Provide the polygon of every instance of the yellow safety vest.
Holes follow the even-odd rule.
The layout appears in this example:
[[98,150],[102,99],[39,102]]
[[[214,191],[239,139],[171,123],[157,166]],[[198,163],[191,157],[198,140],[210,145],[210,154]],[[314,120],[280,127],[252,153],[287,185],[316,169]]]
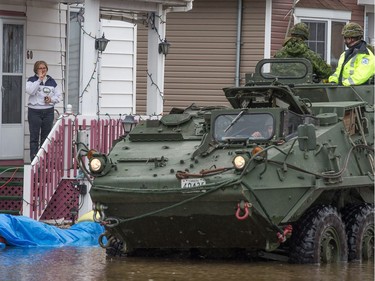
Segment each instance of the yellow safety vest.
[[[360,85],[367,82],[374,75],[375,69],[375,62],[374,55],[368,48],[368,54],[364,53],[358,53],[351,58],[344,66],[342,73],[342,85],[347,86],[356,85]],[[345,52],[341,54],[336,70],[329,78],[329,82],[335,83],[339,83],[338,79],[342,68],[345,57]]]

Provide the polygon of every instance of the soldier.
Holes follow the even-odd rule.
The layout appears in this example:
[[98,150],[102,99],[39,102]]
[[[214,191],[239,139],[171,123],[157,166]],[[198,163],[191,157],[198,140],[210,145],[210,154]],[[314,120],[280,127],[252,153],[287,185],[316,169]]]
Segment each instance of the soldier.
[[262,138],[266,139],[270,138],[273,134],[274,132],[274,128],[273,119],[271,118],[267,118],[261,131],[256,131],[251,134],[251,138],[257,139]]
[[348,49],[343,52],[340,56],[336,70],[329,78],[329,82],[335,83],[341,85],[347,86],[356,85],[360,85],[368,82],[374,75],[375,64],[374,55],[367,44],[362,38],[364,33],[362,27],[356,23],[348,23],[343,27],[342,34],[344,38],[344,42]]
[[319,82],[322,79],[327,79],[332,72],[331,66],[326,63],[320,56],[320,55],[311,50],[306,43],[305,40],[307,40],[309,36],[309,31],[307,25],[304,23],[297,23],[291,30],[291,38],[284,43],[282,48],[275,54],[274,58],[304,58],[309,59],[313,67],[313,73],[318,77],[316,77]]

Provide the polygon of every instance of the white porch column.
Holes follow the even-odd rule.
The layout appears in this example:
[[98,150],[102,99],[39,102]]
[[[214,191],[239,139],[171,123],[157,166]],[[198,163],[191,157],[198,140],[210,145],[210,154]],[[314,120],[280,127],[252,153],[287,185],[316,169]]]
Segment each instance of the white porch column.
[[158,10],[155,14],[155,17],[151,17],[151,13],[150,15],[148,29],[148,43],[147,80],[147,114],[150,115],[156,114],[157,115],[163,113],[163,106],[164,84],[164,69],[165,57],[163,54],[159,54],[158,47],[160,42],[165,39],[166,27],[166,11],[162,10],[162,5],[158,5]]
[[[97,73],[99,65],[98,56],[98,52],[95,48],[95,38],[101,37],[100,32],[100,14],[99,10],[100,6],[100,0],[85,0],[84,22],[82,22],[84,31],[82,45],[83,50],[82,55],[82,81],[79,99],[82,117],[84,118],[96,116],[98,109],[99,98],[98,93],[98,83],[97,81],[98,77]],[[88,193],[82,196],[83,204],[78,213],[79,217],[92,209],[92,201],[89,193],[91,186],[88,181],[83,181],[87,186]],[[88,144],[88,140],[80,140],[84,143]]]
[[85,34],[83,34],[83,41],[82,46],[84,51],[82,53],[82,87],[79,100],[81,108],[81,114],[85,116],[95,116],[97,111],[98,102],[97,75],[97,52],[95,49],[95,39],[100,37],[99,30],[100,32],[100,21],[99,14],[100,0],[85,0],[85,6],[83,28]]

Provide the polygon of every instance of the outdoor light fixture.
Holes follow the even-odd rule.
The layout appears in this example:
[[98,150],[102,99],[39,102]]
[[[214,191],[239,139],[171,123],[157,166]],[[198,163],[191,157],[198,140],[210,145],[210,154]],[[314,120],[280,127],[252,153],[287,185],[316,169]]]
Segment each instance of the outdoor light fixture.
[[169,51],[170,43],[165,39],[160,43],[159,44],[159,50],[158,48],[159,54],[164,54],[166,57]]
[[123,121],[122,119],[122,123],[125,134],[127,134],[132,130],[136,123],[136,121],[133,115],[126,115],[124,119]]
[[95,49],[100,51],[101,52],[105,51],[107,45],[110,40],[109,40],[104,37],[104,32],[101,38],[96,38],[95,41]]

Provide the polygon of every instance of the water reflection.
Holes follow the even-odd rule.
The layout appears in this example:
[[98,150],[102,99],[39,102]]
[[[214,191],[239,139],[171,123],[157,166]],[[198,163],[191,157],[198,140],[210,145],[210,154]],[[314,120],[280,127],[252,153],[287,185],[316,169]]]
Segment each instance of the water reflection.
[[122,280],[166,281],[183,280],[213,280],[217,281],[238,280],[267,281],[271,280],[300,281],[334,281],[338,280],[349,281],[357,280],[366,281],[374,280],[374,262],[358,263],[344,263],[336,265],[294,265],[278,262],[250,262],[242,260],[201,260],[154,258],[107,258],[104,250],[98,247],[33,248],[8,248],[0,251],[0,280],[12,281],[53,280],[59,281],[72,280],[101,280],[105,281]]

